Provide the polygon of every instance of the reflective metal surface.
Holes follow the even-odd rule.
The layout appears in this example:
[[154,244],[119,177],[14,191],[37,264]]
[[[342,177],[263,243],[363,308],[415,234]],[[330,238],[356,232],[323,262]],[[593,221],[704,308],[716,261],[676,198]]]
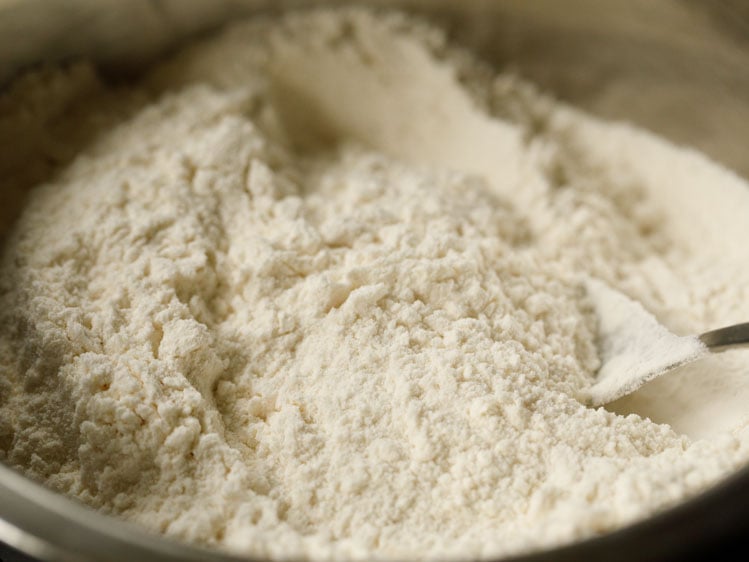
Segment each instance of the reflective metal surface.
[[712,352],[720,352],[732,349],[746,347],[749,343],[749,323],[741,323],[743,324],[734,325],[710,331],[699,336],[699,338]]
[[[498,67],[512,69],[565,100],[604,117],[631,121],[677,142],[695,147],[749,178],[749,1],[735,0],[372,0],[369,4],[398,7],[423,13],[447,25],[452,35]],[[258,11],[314,4],[306,0],[0,0],[0,87],[28,67],[80,57],[92,58],[111,74],[131,73],[194,35],[214,29],[226,20]],[[0,464],[0,540],[40,560],[123,561],[230,561],[235,559],[152,536],[46,490]],[[521,560],[673,560],[711,549],[731,538],[749,536],[749,472],[742,471],[703,495],[656,517],[617,532]],[[749,559],[749,546],[739,542],[746,549],[735,559]]]

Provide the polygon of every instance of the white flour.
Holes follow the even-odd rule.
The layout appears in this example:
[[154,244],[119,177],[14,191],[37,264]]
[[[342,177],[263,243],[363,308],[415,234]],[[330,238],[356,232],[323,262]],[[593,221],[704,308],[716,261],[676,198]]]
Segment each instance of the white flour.
[[668,371],[689,362],[706,357],[709,351],[697,335],[678,336],[666,328],[638,302],[594,279],[586,279],[583,284],[596,312],[598,348],[601,364],[594,383],[588,390],[590,403],[595,406],[609,403],[636,390],[647,382]]
[[[493,78],[465,55],[447,48],[439,32],[405,18],[345,10],[239,24],[155,69],[135,92],[104,92],[84,69],[69,75],[95,102],[22,105],[16,116],[35,135],[40,161],[65,140],[63,122],[86,123],[86,146],[65,169],[35,189],[7,246],[0,281],[0,459],[99,509],[172,536],[256,556],[327,558],[487,557],[549,546],[608,531],[700,491],[748,459],[746,356],[711,359],[655,382],[613,409],[646,413],[657,421],[587,407],[579,400],[598,369],[595,318],[580,282],[581,274],[596,277],[636,298],[672,330],[687,334],[749,318],[749,190],[742,180],[701,157],[626,126],[602,123],[552,102],[512,77]],[[37,102],[60,91],[64,75],[29,86]]]

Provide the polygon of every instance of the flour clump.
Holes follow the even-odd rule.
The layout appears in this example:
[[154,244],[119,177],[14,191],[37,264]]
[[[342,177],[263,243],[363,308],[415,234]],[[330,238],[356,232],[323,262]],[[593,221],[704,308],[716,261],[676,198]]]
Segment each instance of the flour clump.
[[[327,559],[490,557],[552,546],[615,529],[697,493],[747,460],[746,410],[727,408],[718,427],[676,416],[650,414],[647,390],[620,411],[643,411],[651,418],[586,407],[580,398],[597,371],[596,319],[581,283],[581,275],[598,278],[635,298],[677,333],[696,333],[749,313],[749,255],[740,242],[748,237],[749,189],[738,177],[699,156],[624,125],[605,124],[545,97],[516,77],[492,74],[426,24],[403,15],[341,10],[304,12],[242,22],[177,54],[126,90],[103,86],[85,65],[24,86],[52,96],[62,83],[89,96],[86,142],[33,190],[6,244],[0,279],[0,460],[95,508],[183,540],[259,557]],[[710,373],[732,396],[747,397],[746,368],[729,357],[699,364],[674,375],[677,381]],[[690,209],[696,199],[721,216],[722,231]],[[47,147],[64,141],[62,128],[38,131]],[[72,94],[55,119],[80,111]],[[676,411],[692,398],[664,391]]]

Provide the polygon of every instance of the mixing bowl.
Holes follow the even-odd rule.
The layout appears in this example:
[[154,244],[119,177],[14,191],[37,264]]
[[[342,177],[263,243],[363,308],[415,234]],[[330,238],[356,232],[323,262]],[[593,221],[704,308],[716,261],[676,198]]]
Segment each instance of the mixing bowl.
[[[746,141],[749,137],[749,3],[741,0],[457,0],[369,1],[424,14],[445,26],[453,37],[499,68],[511,69],[560,98],[604,118],[629,121],[681,144],[693,147],[749,178]],[[58,62],[83,57],[94,60],[108,76],[122,78],[138,72],[145,64],[197,34],[210,31],[230,19],[260,11],[321,4],[307,1],[187,0],[0,0],[0,88],[23,70],[45,62]],[[103,515],[47,490],[0,464],[0,561],[35,560],[126,561],[227,561],[240,559],[178,544]],[[697,497],[629,527],[599,537],[514,559],[530,562],[540,560],[674,560],[711,558],[731,545],[736,560],[749,559],[749,511],[749,468],[735,473]],[[14,214],[3,208],[2,217]]]

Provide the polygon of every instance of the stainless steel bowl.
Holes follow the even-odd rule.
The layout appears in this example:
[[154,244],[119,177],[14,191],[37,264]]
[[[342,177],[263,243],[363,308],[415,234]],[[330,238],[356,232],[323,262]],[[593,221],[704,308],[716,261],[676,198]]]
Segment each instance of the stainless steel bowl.
[[[747,0],[371,0],[369,4],[394,6],[428,15],[447,25],[457,41],[467,45],[497,67],[510,68],[567,101],[602,117],[630,121],[676,142],[697,148],[749,178],[749,7]],[[39,64],[81,57],[91,58],[110,74],[129,74],[193,36],[211,30],[227,20],[263,10],[274,10],[322,3],[299,0],[0,0],[0,88],[25,69]],[[228,561],[240,559],[178,544],[111,518],[47,490],[0,464],[0,561],[26,560],[135,561]],[[749,559],[749,470],[749,468],[736,473],[702,495],[647,520],[603,536],[515,560],[676,560],[714,555],[715,549],[730,544],[739,549],[735,559]]]

